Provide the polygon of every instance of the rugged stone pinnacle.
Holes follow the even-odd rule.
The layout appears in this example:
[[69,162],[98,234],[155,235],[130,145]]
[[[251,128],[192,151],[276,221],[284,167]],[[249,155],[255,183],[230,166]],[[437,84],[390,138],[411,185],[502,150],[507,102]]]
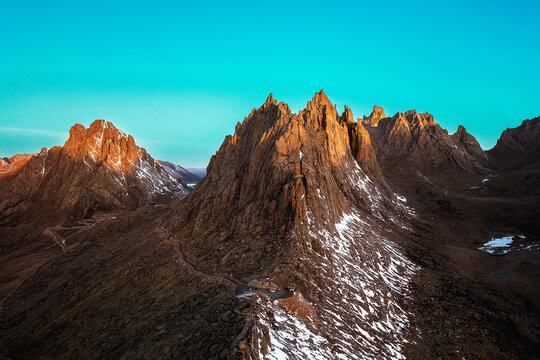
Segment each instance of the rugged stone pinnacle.
[[368,117],[364,116],[363,119],[363,123],[368,126],[375,127],[377,127],[380,120],[386,118],[385,112],[384,111],[382,107],[375,105],[374,106],[372,112]]

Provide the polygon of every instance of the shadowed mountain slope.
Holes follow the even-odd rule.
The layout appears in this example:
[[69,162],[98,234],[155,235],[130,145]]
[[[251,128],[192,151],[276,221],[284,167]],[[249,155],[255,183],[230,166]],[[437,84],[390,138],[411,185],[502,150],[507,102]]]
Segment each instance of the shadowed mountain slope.
[[504,170],[540,170],[540,116],[532,119],[523,121],[521,125],[515,128],[506,129],[502,134],[494,147],[487,152],[489,157],[491,166],[497,169]]

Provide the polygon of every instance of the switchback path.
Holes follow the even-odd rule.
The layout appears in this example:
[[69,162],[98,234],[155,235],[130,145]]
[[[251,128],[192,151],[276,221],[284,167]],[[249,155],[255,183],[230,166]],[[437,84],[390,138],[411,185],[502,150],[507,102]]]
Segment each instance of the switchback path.
[[185,253],[184,254],[182,243],[177,240],[173,240],[173,235],[162,227],[165,218],[161,215],[161,222],[157,228],[167,236],[166,241],[173,243],[178,245],[177,250],[181,256],[185,264],[189,266],[193,271],[201,275],[220,280],[224,280],[235,287],[235,293],[237,297],[248,297],[257,293],[263,294],[272,299],[281,299],[291,297],[294,292],[289,290],[277,291],[272,291],[264,289],[254,288],[249,286],[229,277],[225,276],[210,274],[197,268],[193,263],[189,261]]
[[47,228],[47,230],[46,231],[53,237],[55,241],[61,248],[63,252],[67,250],[68,249],[65,243],[65,240],[58,235],[52,228]]

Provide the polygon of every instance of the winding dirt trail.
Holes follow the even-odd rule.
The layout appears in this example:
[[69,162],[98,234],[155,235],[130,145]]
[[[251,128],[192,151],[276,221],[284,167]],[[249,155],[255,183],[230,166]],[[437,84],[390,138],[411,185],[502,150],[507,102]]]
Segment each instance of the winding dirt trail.
[[61,248],[64,253],[68,248],[65,243],[65,240],[61,237],[51,228],[47,228],[46,232],[47,232],[52,236],[55,241]]
[[[189,261],[183,250],[182,242],[174,239],[172,234],[162,227],[164,219],[162,215],[158,229],[167,236],[166,241],[176,244],[178,252],[185,264],[189,266],[194,272],[203,276],[226,282],[235,287],[236,297],[249,297],[257,293],[262,294],[272,299],[283,299],[293,296],[294,292],[289,290],[275,291],[251,287],[232,278],[225,276],[211,274],[199,269],[193,263]],[[74,226],[70,228],[65,228],[61,226],[57,226],[53,228],[46,228],[45,233],[51,236],[58,245],[62,249],[62,253],[48,260],[42,264],[28,277],[7,296],[3,299],[0,314],[4,313],[8,301],[29,281],[34,277],[47,265],[60,257],[66,252],[75,247],[80,243],[70,246],[67,245],[65,239],[56,232],[56,229],[60,230],[78,228],[91,228],[95,226],[95,223],[87,221],[81,221],[79,225]],[[91,219],[100,222],[107,219],[113,219],[117,216],[110,216],[96,215]]]
[[284,299],[293,296],[294,291],[285,290],[281,291],[272,291],[265,289],[254,288],[249,286],[229,277],[225,276],[210,274],[196,267],[193,263],[189,261],[185,253],[184,254],[182,243],[179,241],[174,239],[173,235],[168,231],[162,227],[165,218],[161,215],[161,221],[158,227],[158,229],[168,237],[164,240],[178,245],[177,250],[186,265],[188,265],[194,272],[203,276],[225,281],[234,286],[235,288],[235,295],[238,297],[248,297],[257,293],[263,294],[272,299]]

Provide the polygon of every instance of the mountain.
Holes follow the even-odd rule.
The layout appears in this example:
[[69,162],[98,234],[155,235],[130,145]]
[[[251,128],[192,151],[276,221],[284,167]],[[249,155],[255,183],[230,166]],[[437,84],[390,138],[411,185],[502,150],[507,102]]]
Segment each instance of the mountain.
[[416,170],[429,173],[436,173],[450,169],[452,170],[456,168],[465,170],[484,171],[487,165],[487,158],[476,139],[466,131],[463,126],[459,126],[456,134],[450,135],[436,123],[433,116],[428,113],[419,113],[415,110],[410,110],[404,113],[400,112],[391,117],[381,118],[384,114],[383,109],[375,106],[373,114],[363,120],[365,124],[371,124],[367,128],[377,145],[379,161],[391,167],[409,164]]
[[200,177],[201,179],[205,177],[206,175],[206,168],[187,168],[188,171]]
[[262,297],[255,300],[260,308],[256,313],[248,348],[238,348],[244,358],[259,358],[268,352],[277,358],[281,353],[295,354],[295,358],[387,358],[400,355],[412,329],[408,325],[410,313],[406,311],[409,283],[418,269],[382,229],[387,229],[399,235],[411,216],[409,209],[385,186],[369,178],[363,168],[373,170],[377,169],[368,134],[361,124],[354,122],[348,107],[341,116],[322,90],[306,106],[299,114],[293,114],[286,104],[277,102],[270,95],[262,107],[253,111],[235,130],[234,135],[228,136],[210,162],[207,175],[189,197],[174,210],[174,215],[165,224],[184,245],[186,253],[208,273],[231,274],[243,282],[262,281],[277,289],[293,285],[297,288],[294,300],[277,305]]
[[374,105],[373,109],[370,115],[368,116],[363,116],[363,120],[362,121],[364,125],[372,127],[377,127],[380,120],[386,118],[385,112],[384,111],[382,107],[375,105]]
[[199,176],[178,165],[165,161],[160,160],[156,160],[170,175],[180,180],[185,183],[190,183],[190,184],[199,182],[203,178]]
[[144,150],[136,145],[134,139],[117,129],[112,123],[97,119],[87,128],[79,124],[73,126],[70,131],[70,135],[63,147],[45,148],[29,159],[11,158],[15,164],[27,161],[23,165],[0,178],[0,218],[2,223],[9,223],[19,221],[23,215],[27,218],[30,213],[39,216],[72,221],[91,215],[94,211],[128,208],[133,208],[150,201],[169,201],[181,198],[188,193],[185,183],[173,177]]
[[540,116],[532,119],[524,120],[521,125],[515,128],[506,129],[502,134],[493,148],[487,152],[492,167],[497,169],[506,170],[528,169],[533,170],[540,170]]
[[[491,186],[504,175],[490,166],[475,139],[461,126],[453,136],[439,126],[431,115],[410,110],[387,118],[380,107],[372,115],[356,122],[348,106],[340,113],[321,89],[298,114],[270,94],[262,106],[252,111],[225,139],[209,163],[207,175],[180,201],[117,211],[98,210],[86,221],[48,229],[49,234],[35,234],[22,224],[0,225],[3,250],[0,254],[0,293],[4,298],[0,330],[0,358],[109,358],[320,359],[431,359],[445,358],[500,359],[536,359],[539,340],[536,326],[540,295],[533,285],[540,275],[538,195],[500,194]],[[503,241],[501,249],[489,245]],[[20,243],[40,244],[22,248]]]
[[[349,108],[340,115],[322,90],[296,115],[286,105],[268,97],[263,106],[255,110],[226,138],[208,166],[208,174],[181,204],[174,205],[165,225],[182,245],[187,257],[206,273],[230,276],[243,283],[276,290],[292,286],[296,289],[294,297],[276,301],[254,294],[244,339],[237,343],[232,354],[244,359],[277,358],[286,354],[294,359],[313,358],[435,358],[444,354],[435,344],[460,342],[460,353],[483,358],[488,355],[458,339],[463,336],[492,349],[490,356],[506,357],[509,351],[527,352],[526,335],[515,336],[517,350],[502,349],[495,344],[503,342],[498,326],[511,323],[512,305],[503,308],[485,287],[471,280],[451,271],[440,255],[462,264],[467,270],[471,265],[451,248],[441,247],[438,243],[461,245],[468,236],[458,229],[466,229],[478,239],[496,229],[492,221],[509,209],[507,202],[489,199],[471,207],[471,198],[460,189],[458,193],[449,193],[457,173],[461,175],[460,183],[480,182],[486,171],[487,159],[478,142],[462,127],[453,135],[442,129],[429,113],[421,114],[413,110],[385,119],[382,109],[371,116],[373,127],[355,121]],[[429,188],[434,195],[426,196],[415,177],[400,179],[409,186],[402,186],[389,164],[413,172],[419,170],[447,184],[441,188]],[[490,323],[483,320],[494,307],[500,308],[500,317]],[[499,219],[499,226],[517,226],[513,219]],[[519,269],[514,276],[534,277],[530,270]],[[452,297],[451,306],[439,299],[441,295]],[[491,265],[482,266],[476,261],[476,271],[486,271]],[[533,213],[530,204],[523,202],[524,212]],[[461,326],[467,327],[466,335],[456,335]],[[434,304],[446,308],[430,312]],[[431,201],[440,211],[430,211]],[[498,289],[499,296],[512,296]],[[481,255],[473,249],[472,258]],[[480,335],[480,328],[491,329]],[[411,204],[425,204],[414,209]]]

